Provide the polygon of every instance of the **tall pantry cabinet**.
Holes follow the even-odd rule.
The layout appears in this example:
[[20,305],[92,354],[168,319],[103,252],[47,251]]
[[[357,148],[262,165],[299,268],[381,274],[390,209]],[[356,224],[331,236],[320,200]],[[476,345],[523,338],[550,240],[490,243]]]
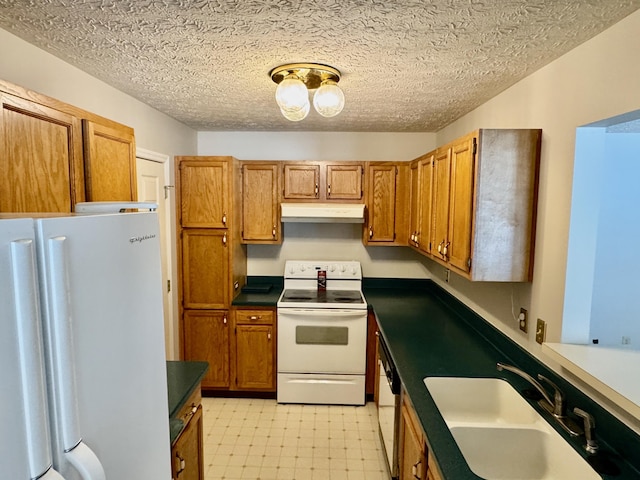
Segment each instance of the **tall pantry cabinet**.
[[235,350],[231,346],[233,324],[230,309],[232,300],[244,284],[246,277],[246,247],[241,244],[241,186],[242,176],[239,162],[231,157],[182,157],[176,157],[177,224],[179,281],[178,287],[184,360],[209,361],[210,368],[202,383],[204,389],[225,389],[231,386],[231,367]]

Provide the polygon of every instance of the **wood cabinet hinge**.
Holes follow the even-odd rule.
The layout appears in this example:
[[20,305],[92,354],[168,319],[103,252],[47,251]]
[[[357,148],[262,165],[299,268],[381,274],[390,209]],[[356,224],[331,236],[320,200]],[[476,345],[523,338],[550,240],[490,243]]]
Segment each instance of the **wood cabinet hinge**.
[[477,140],[474,136],[473,141],[473,145],[472,154],[475,155],[476,155],[477,151]]
[[398,168],[399,167],[395,166],[395,173],[397,176],[398,172]]
[[471,268],[472,260],[470,256],[467,261],[467,265],[469,269]]

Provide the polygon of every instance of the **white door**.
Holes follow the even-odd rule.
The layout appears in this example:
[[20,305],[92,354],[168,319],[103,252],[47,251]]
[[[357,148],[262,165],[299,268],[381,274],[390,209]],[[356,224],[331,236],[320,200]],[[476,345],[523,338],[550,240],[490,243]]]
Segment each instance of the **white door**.
[[145,202],[154,202],[158,204],[158,215],[160,226],[160,238],[162,263],[163,297],[165,337],[165,348],[167,359],[176,359],[175,338],[172,317],[171,287],[170,283],[171,273],[171,261],[168,249],[170,238],[167,228],[168,202],[166,197],[165,188],[168,183],[166,176],[164,163],[156,161],[138,157],[136,166],[137,172],[137,181],[138,201]]

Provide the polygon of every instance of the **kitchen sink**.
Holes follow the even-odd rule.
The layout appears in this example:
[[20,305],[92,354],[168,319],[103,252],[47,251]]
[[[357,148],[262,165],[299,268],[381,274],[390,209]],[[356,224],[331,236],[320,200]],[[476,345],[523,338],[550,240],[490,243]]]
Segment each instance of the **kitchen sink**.
[[508,479],[531,480],[571,479],[594,480],[602,479],[556,430],[505,380],[490,378],[433,377],[427,377],[423,380],[472,472],[485,479],[504,480]]

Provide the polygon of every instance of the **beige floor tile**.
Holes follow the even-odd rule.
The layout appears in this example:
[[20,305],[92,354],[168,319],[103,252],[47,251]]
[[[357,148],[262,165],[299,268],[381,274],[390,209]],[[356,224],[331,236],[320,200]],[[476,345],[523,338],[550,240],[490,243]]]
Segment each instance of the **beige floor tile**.
[[274,400],[203,398],[203,407],[205,480],[254,480],[389,480],[379,438],[375,405],[369,404],[364,407],[311,405],[279,405]]

